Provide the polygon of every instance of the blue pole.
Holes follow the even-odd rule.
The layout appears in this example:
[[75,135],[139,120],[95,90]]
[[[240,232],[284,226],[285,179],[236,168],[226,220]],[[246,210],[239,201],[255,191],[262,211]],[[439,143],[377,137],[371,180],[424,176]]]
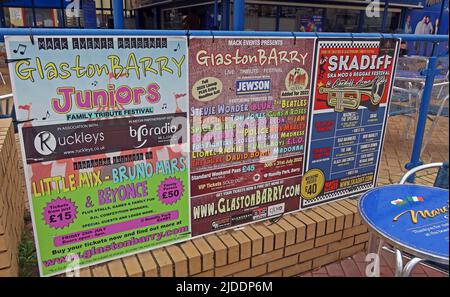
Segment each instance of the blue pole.
[[236,31],[242,31],[244,30],[245,12],[245,0],[234,0],[233,13],[233,30]]
[[230,7],[230,0],[222,0],[221,26],[221,30],[229,31],[229,25]]
[[117,29],[123,29],[124,27],[124,15],[123,0],[113,0],[113,12],[114,28]]
[[[428,66],[426,70],[425,69],[426,77],[425,84],[421,100],[416,131],[413,146],[412,152],[411,159],[409,163],[405,164],[405,168],[409,170],[415,167],[422,165],[423,163],[420,159],[421,152],[424,133],[425,131],[429,105],[432,93],[433,85],[435,76],[437,72],[437,63],[438,57],[433,56],[428,59]],[[414,182],[414,176],[413,174],[407,182]]]
[[[1,28],[5,26],[4,23],[4,17],[3,8],[0,4],[0,28]],[[0,37],[0,42],[4,42],[4,38],[2,34]]]
[[437,32],[437,34],[441,34],[441,33],[446,30],[444,30],[440,29],[443,28],[445,29],[445,26],[443,26],[442,21],[444,20],[442,20],[445,8],[446,0],[442,0],[442,2],[439,15],[439,26]]
[[218,24],[218,0],[214,0],[214,28],[216,31]]
[[280,26],[281,10],[282,10],[281,6],[278,5],[277,7],[276,22],[276,26],[275,31],[280,31]]
[[405,33],[407,32],[403,32],[405,27],[406,20],[407,10],[404,8],[402,8],[401,15],[400,25],[400,29],[402,29],[402,32]]
[[140,13],[141,14],[139,10],[137,8],[135,11],[134,9],[135,21],[135,25],[136,29],[140,29],[142,28],[141,23],[141,17]]
[[162,27],[161,13],[161,9],[160,6],[157,6],[155,9],[156,23],[156,27],[157,29],[161,29]]
[[365,10],[361,10],[359,15],[358,26],[358,33],[362,33],[364,30],[365,16],[366,12]]
[[[32,8],[32,15],[33,23],[33,27],[37,27],[36,13],[36,9],[35,5],[34,0],[31,0]],[[79,19],[78,21],[78,26],[80,26]]]
[[385,2],[385,4],[382,19],[381,27],[381,31],[382,33],[385,32],[386,28],[387,19],[388,15],[389,5],[389,1],[387,0]]
[[4,27],[5,26],[4,23],[5,22],[3,8],[4,7],[0,6],[0,28]]

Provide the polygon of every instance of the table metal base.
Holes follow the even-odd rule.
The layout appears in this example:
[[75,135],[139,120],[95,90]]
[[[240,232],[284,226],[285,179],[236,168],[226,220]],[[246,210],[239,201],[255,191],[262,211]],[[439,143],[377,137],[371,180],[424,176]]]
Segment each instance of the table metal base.
[[[401,251],[393,247],[392,249],[394,250],[396,261],[396,266],[395,277],[409,277],[412,271],[416,265],[423,261],[421,258],[415,257],[411,259],[403,266],[403,256]],[[383,249],[389,252],[393,252],[385,246],[387,244],[380,238],[379,238],[371,232],[368,245],[368,253],[377,253],[377,265],[380,265],[381,253]],[[375,275],[378,276],[380,275]]]

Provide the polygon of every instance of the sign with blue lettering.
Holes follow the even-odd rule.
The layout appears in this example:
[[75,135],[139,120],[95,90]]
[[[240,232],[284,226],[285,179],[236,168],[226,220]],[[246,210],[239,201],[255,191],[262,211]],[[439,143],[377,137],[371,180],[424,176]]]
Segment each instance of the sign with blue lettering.
[[399,39],[360,39],[354,40],[320,39],[316,53],[316,71],[313,86],[309,123],[309,137],[305,172],[302,182],[302,192],[301,209],[324,203],[366,191],[375,185],[378,166],[381,155],[382,144],[396,62]]
[[376,188],[364,194],[359,203],[359,210],[362,217],[372,229],[395,246],[424,259],[432,260],[443,264],[448,263],[449,251],[449,219],[448,215],[449,199],[449,191],[443,189],[417,185],[391,185]]

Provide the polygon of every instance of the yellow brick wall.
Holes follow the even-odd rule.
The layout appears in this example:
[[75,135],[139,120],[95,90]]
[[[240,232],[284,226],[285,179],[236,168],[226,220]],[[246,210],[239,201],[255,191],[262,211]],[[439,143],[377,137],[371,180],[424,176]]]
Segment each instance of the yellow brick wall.
[[21,176],[21,169],[18,152],[11,119],[0,119],[0,277],[5,276],[18,276],[18,247],[21,237],[24,219],[24,205],[25,205],[23,180]]

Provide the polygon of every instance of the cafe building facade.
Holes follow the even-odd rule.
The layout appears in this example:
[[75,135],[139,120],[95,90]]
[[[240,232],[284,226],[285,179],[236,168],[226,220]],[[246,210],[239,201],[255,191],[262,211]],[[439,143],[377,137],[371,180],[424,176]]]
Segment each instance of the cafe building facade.
[[[394,32],[401,33],[405,31],[405,24],[409,15],[430,9],[438,14],[442,7],[446,5],[448,14],[448,0],[330,0],[326,1],[314,0],[303,1],[287,0],[278,1],[270,0],[245,0],[245,30],[251,31],[332,32]],[[169,29],[232,30],[233,0],[123,0],[124,26],[130,29]],[[50,28],[54,27],[99,28],[113,28],[113,8],[115,0],[0,0],[0,27],[39,27]],[[77,8],[76,13],[68,8]]]
[[[288,31],[297,32],[301,31],[332,32],[397,32],[404,24],[406,15],[413,10],[420,10],[427,6],[426,1],[403,0],[381,1],[358,0],[348,1],[339,0],[323,1],[314,0],[304,1],[295,1],[245,0],[245,30],[252,31]],[[215,29],[232,30],[233,0],[192,0],[188,1],[180,0],[157,1],[159,0],[152,0],[131,1],[137,17],[137,26],[141,28],[156,29],[190,29],[211,30]]]

